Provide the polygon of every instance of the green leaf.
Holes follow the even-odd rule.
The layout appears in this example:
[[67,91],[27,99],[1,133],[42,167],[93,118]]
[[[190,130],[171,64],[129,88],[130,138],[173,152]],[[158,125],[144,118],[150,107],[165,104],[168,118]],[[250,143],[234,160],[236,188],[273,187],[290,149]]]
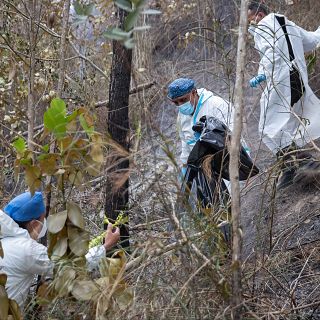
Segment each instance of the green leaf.
[[136,9],[130,13],[129,14],[126,18],[124,24],[124,29],[127,33],[128,32],[133,29],[138,19],[139,15],[139,11],[140,10]]
[[85,225],[85,222],[83,217],[81,211],[80,207],[76,204],[72,202],[68,202],[67,205],[68,217],[72,224],[80,228],[80,229],[84,229]]
[[88,126],[87,122],[83,114],[82,113],[79,117],[79,120],[82,127],[88,135],[92,134],[94,131],[94,127],[92,126]]
[[76,14],[78,15],[82,15],[84,14],[83,7],[79,2],[80,1],[76,0],[73,2],[73,6]]
[[131,32],[126,32],[119,28],[113,27],[115,28],[111,28],[107,29],[107,31],[103,33],[104,36],[110,39],[114,40],[123,41],[127,39],[131,36]]
[[69,225],[68,228],[69,247],[74,254],[78,256],[83,256],[88,252],[89,246],[89,236],[88,232],[77,227]]
[[65,118],[67,118],[67,122],[69,123],[76,118],[78,114],[78,110],[76,110],[74,111]]
[[25,179],[28,186],[32,195],[33,195],[36,190],[36,189],[40,188],[41,184],[41,172],[38,166],[26,166],[25,171]]
[[12,316],[11,320],[12,319],[14,320],[18,320],[22,319],[20,308],[16,301],[11,299],[9,301],[9,312]]
[[128,12],[131,12],[132,10],[132,5],[131,1],[127,0],[115,0],[115,4],[120,8]]
[[94,9],[94,3],[85,4],[81,4],[78,0],[76,0],[73,2],[73,6],[75,11],[77,15],[83,16],[87,16],[91,15]]
[[18,138],[14,140],[12,144],[14,148],[15,148],[18,153],[22,155],[26,150],[26,144],[25,140],[21,137],[18,137]]
[[92,15],[94,8],[94,3],[90,3],[86,5],[83,5],[84,13],[84,15],[88,16]]
[[50,107],[47,110],[44,115],[44,124],[45,128],[46,128],[55,135],[57,139],[60,139],[64,137],[66,133],[67,118],[66,117],[66,106],[63,100],[58,98],[56,98],[51,101]]
[[58,273],[53,283],[56,291],[60,297],[66,296],[71,290],[73,285],[74,280],[76,276],[76,271],[72,268],[68,266],[64,266]]
[[31,166],[32,162],[32,159],[28,158],[24,159],[21,159],[20,162],[21,165],[30,166]]
[[77,280],[76,282],[75,280],[72,290],[72,294],[77,300],[82,301],[88,301],[94,298],[98,295],[99,291],[99,289],[97,285],[92,281],[88,280],[80,280],[82,281]]
[[124,46],[128,49],[133,49],[135,45],[135,42],[133,38],[131,38],[129,39],[124,42]]
[[60,239],[59,239],[56,244],[53,248],[52,254],[51,257],[52,260],[57,260],[61,258],[66,253],[68,245],[68,241],[67,237],[65,237]]
[[65,224],[67,217],[67,210],[64,210],[64,211],[57,213],[49,215],[48,219],[47,220],[47,224],[49,232],[53,233],[53,234],[57,233],[62,230]]
[[47,144],[43,146],[42,145],[42,150],[47,153],[49,150],[49,145]]
[[131,0],[135,7],[135,8],[139,8],[144,4],[145,0]]

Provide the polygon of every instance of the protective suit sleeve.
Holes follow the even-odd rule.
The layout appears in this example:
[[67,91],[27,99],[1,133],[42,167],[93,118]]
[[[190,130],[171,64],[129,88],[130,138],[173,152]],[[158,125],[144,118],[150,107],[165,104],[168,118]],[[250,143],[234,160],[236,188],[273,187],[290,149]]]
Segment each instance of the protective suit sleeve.
[[184,141],[182,137],[180,137],[181,141],[181,153],[180,158],[181,164],[186,164],[188,159],[189,153],[190,153],[189,150],[190,149],[188,144]]
[[[33,241],[31,245],[30,251],[26,258],[26,263],[25,268],[26,266],[28,272],[32,274],[43,275],[51,277],[53,273],[54,264],[49,258],[47,252],[47,248],[41,244],[40,244],[35,241]],[[106,251],[104,246],[100,245],[92,248],[89,251],[86,255],[87,265],[89,271],[91,271],[98,268],[98,264],[101,258],[106,257]]]
[[298,26],[297,27],[299,30],[302,40],[303,44],[304,52],[309,52],[315,49],[320,42],[320,27],[314,32],[307,31],[302,28]]
[[273,30],[267,26],[260,25],[257,27],[257,31],[255,37],[255,47],[260,54],[261,60],[260,59],[258,74],[265,74],[267,78],[268,76],[272,76],[273,75],[268,75],[267,72],[271,68],[267,66],[269,66],[274,63],[274,45],[276,40],[275,38],[275,34]]
[[103,245],[99,245],[92,248],[89,251],[85,256],[87,261],[87,267],[89,271],[93,271],[93,270],[98,268],[98,266],[100,259],[106,256],[106,251],[104,246]]
[[37,241],[32,241],[32,242],[30,246],[30,250],[27,254],[26,261],[26,266],[29,273],[33,274],[51,276],[53,273],[53,269],[54,265],[49,258],[47,252],[47,248],[41,244],[36,242]]

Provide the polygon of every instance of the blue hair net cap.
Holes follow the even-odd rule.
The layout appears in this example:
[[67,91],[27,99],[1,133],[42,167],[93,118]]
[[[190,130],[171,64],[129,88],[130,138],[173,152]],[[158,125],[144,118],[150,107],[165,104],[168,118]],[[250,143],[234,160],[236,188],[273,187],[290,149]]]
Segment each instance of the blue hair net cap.
[[168,87],[168,98],[172,100],[182,96],[190,92],[195,88],[195,84],[194,80],[186,78],[181,78],[174,80]]
[[25,192],[16,197],[10,201],[4,209],[4,212],[8,215],[14,220],[18,222],[23,222],[30,221],[34,219],[38,219],[45,211],[45,207],[42,194],[41,192],[36,192],[32,197],[30,192]]

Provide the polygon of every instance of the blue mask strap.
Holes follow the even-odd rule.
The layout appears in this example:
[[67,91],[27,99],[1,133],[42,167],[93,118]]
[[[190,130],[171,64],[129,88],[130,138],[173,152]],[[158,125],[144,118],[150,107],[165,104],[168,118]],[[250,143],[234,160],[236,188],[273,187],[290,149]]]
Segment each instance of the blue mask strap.
[[[202,93],[199,98],[195,113],[194,112],[193,119],[193,126],[196,122],[196,119],[199,113],[203,102],[204,96],[204,94]],[[200,136],[198,137],[199,136],[195,137],[196,139],[189,140],[187,143],[188,145],[192,145],[192,144],[196,143]]]
[[203,102],[204,95],[203,92],[200,96],[196,109],[196,110],[193,116],[193,125],[195,125],[196,121],[196,119],[199,113]]

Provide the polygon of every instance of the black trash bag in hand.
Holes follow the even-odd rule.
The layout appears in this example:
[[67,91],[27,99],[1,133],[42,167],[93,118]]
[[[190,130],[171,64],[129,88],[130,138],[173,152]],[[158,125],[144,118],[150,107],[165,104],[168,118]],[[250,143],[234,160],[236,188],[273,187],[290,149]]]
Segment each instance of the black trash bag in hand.
[[[212,172],[220,175],[223,179],[230,180],[229,169],[229,155],[226,144],[226,139],[228,139],[231,133],[225,124],[216,118],[203,116],[193,127],[194,132],[201,133],[200,139],[196,143],[191,152],[188,159],[188,165],[200,166],[203,160],[203,158],[210,155],[213,156],[211,163]],[[259,169],[254,165],[251,158],[241,144],[240,151],[239,176],[240,181],[246,180],[254,176],[259,173]]]

